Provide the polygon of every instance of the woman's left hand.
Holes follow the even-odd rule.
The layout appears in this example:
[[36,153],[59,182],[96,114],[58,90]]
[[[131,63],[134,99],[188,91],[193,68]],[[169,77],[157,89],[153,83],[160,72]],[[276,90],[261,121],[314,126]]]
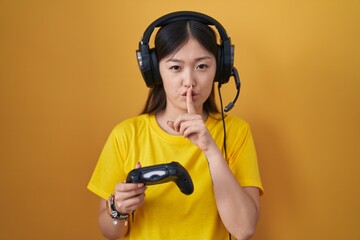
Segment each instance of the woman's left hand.
[[192,98],[192,88],[189,88],[187,92],[186,102],[187,106],[187,113],[179,115],[174,121],[168,121],[167,123],[173,130],[177,132],[184,137],[189,139],[192,143],[196,145],[203,151],[207,150],[211,144],[214,144],[214,141],[205,124],[204,120],[201,115],[198,114],[195,109]]

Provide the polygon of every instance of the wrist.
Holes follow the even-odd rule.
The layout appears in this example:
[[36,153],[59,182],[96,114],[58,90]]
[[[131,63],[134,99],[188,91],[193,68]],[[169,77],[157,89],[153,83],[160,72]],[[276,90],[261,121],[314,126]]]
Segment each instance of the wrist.
[[115,203],[115,198],[114,194],[111,194],[109,197],[108,201],[106,203],[107,212],[109,216],[113,219],[113,225],[116,225],[118,222],[118,220],[125,220],[125,225],[127,225],[127,221],[129,217],[129,214],[127,213],[122,213],[118,211],[117,211]]
[[214,158],[212,157],[220,155],[222,156],[220,149],[218,147],[214,141],[208,146],[208,147],[202,150],[207,159]]

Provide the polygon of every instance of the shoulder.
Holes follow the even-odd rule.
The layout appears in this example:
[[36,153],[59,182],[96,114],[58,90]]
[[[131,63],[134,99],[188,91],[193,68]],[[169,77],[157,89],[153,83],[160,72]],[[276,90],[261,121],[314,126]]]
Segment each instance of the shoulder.
[[227,115],[225,118],[225,121],[227,125],[240,128],[242,129],[245,128],[249,128],[249,123],[243,119],[239,117],[231,115]]
[[[224,118],[226,126],[227,127],[240,129],[245,128],[249,128],[249,126],[248,122],[241,118],[233,115],[224,115]],[[218,124],[222,124],[222,117],[221,113],[213,113],[209,115],[209,117],[213,122],[217,122]]]
[[116,125],[113,130],[114,133],[129,132],[137,130],[140,130],[145,127],[149,125],[149,121],[151,117],[149,114],[143,114],[130,118],[126,119]]

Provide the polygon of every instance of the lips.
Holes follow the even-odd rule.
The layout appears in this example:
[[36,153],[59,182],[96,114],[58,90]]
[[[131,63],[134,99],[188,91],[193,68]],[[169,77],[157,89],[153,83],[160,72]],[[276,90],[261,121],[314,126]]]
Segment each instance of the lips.
[[[191,92],[192,96],[195,96],[199,94],[197,93],[193,91]],[[185,91],[180,95],[183,96],[187,96],[187,91]]]

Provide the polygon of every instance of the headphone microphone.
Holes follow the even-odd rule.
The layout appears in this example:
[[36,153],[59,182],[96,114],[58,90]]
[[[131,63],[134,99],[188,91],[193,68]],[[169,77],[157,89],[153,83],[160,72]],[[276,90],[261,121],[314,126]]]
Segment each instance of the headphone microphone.
[[[229,112],[234,106],[239,96],[240,92],[241,84],[239,75],[237,69],[234,67],[233,67],[231,72],[231,76],[233,76],[235,81],[237,92],[235,97],[234,100],[227,105],[226,106],[224,109],[225,112]],[[221,82],[219,85],[219,89],[221,86]]]

